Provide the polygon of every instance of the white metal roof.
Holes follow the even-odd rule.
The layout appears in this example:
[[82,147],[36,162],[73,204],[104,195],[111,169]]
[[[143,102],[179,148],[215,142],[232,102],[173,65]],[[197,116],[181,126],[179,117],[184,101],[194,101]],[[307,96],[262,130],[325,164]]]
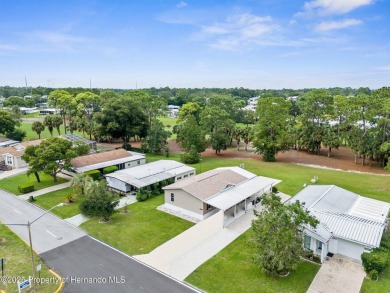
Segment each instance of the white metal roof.
[[257,176],[256,175],[240,167],[220,167],[213,170],[230,170],[235,172],[249,179],[249,178],[253,178]]
[[385,202],[360,196],[355,203],[348,212],[349,215],[366,218],[383,223],[387,220],[387,216],[389,212],[390,207],[390,203]]
[[324,243],[326,243],[331,239],[333,234],[332,234],[331,230],[327,227],[325,223],[319,223],[315,228],[308,226],[305,227],[305,233],[310,236]]
[[362,244],[367,246],[374,247],[379,247],[385,225],[385,224],[378,222],[361,218],[354,216],[329,212],[317,211],[311,211],[316,218],[322,223],[326,225],[333,233],[335,237],[341,238]]
[[117,159],[99,163],[81,167],[77,168],[75,168],[75,170],[77,173],[81,173],[89,171],[103,168],[129,162],[136,161],[141,159],[145,159],[145,156],[141,155],[132,155],[132,156],[124,158]]
[[154,183],[180,175],[188,172],[195,171],[195,168],[186,165],[176,161],[170,160],[161,160],[154,162],[118,171],[104,176],[109,177],[115,178],[121,181],[138,188],[144,187]]
[[249,197],[257,193],[266,191],[272,186],[277,184],[282,181],[276,179],[265,177],[260,176],[256,176],[245,181],[241,183],[226,189],[212,197],[206,200],[205,203],[225,211],[230,208]]

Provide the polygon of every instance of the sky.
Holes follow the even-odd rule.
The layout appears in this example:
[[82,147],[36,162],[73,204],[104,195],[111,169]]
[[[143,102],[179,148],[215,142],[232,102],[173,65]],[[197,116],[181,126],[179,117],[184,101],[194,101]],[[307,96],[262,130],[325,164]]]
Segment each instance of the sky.
[[103,1],[77,0],[36,1],[0,0],[0,86],[25,86],[25,77],[29,86],[60,87],[88,87],[103,88],[122,88],[127,89],[157,87],[181,87],[185,88],[220,87],[240,87],[256,89],[351,87],[369,87],[373,89],[390,85],[390,0],[239,0],[223,1],[191,0],[181,1],[159,0],[107,0]]

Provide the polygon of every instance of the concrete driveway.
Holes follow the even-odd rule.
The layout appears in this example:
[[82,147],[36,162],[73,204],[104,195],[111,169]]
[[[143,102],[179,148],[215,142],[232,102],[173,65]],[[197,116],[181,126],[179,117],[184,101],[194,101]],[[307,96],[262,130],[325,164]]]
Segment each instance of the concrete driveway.
[[307,292],[308,293],[359,293],[365,274],[361,264],[357,261],[341,255],[336,254],[324,262],[321,267],[310,286]]

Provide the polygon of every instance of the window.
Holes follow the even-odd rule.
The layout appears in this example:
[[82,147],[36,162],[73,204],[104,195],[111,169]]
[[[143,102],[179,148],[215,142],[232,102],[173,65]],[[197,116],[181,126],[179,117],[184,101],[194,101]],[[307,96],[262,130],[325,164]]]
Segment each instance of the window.
[[181,176],[176,178],[178,179],[176,180],[181,180],[182,179]]
[[13,161],[12,162],[12,157],[10,156],[6,156],[6,164],[8,165],[12,165]]
[[310,251],[311,241],[311,237],[307,235],[304,235],[304,247],[305,249],[309,249]]
[[322,245],[321,241],[317,240],[316,241],[316,249],[317,253],[319,253],[320,254],[322,250]]
[[130,165],[132,164],[128,163],[128,167],[130,167]]
[[191,171],[190,176],[193,176],[194,174],[194,172],[192,172]]
[[140,165],[140,160],[138,160],[137,163],[137,165]]
[[174,193],[171,193],[171,202],[174,202]]
[[211,205],[207,204],[206,205],[206,210],[209,210],[211,207]]
[[187,178],[188,176],[189,175],[184,175],[184,178]]

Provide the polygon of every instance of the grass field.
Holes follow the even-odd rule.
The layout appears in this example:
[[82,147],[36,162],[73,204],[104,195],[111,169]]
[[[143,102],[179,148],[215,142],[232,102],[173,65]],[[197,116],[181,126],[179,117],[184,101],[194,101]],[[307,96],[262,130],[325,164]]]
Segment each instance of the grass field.
[[[29,247],[17,236],[10,230],[7,227],[0,224],[0,256],[6,259],[5,275],[3,276],[27,279],[29,275],[32,275],[32,271],[30,251]],[[26,289],[26,292],[54,293],[60,284],[53,283],[38,285],[36,291]],[[0,292],[4,292],[11,293],[18,292],[17,285],[15,282],[8,283],[0,282]],[[55,277],[49,271],[47,267],[43,264],[42,265],[41,274],[41,278],[50,278]],[[38,255],[34,254],[35,265],[42,263],[41,259]],[[35,277],[39,277],[37,273]]]
[[19,184],[34,183],[35,190],[39,190],[42,189],[59,184],[67,182],[67,180],[61,177],[57,177],[57,182],[53,182],[53,177],[44,173],[39,173],[40,178],[41,182],[38,183],[35,176],[32,173],[29,177],[27,174],[22,174],[0,180],[0,188],[1,188],[14,194],[19,195],[21,194],[18,189]]
[[[243,162],[245,169],[258,175],[280,179],[282,182],[276,186],[281,191],[292,196],[302,189],[304,184],[309,184],[314,175],[319,177],[318,184],[333,184],[354,192],[363,196],[380,200],[390,202],[390,177],[374,175],[353,173],[333,170],[319,169],[296,165],[292,164],[275,162],[271,163],[253,159],[244,159],[224,158],[221,155],[221,158],[202,158],[202,162],[191,166],[196,167],[198,173],[210,170],[217,167],[234,166],[238,166]],[[160,159],[167,159],[163,156],[147,155],[148,160],[153,161]],[[178,154],[172,154],[168,159],[181,160]]]
[[128,206],[129,214],[115,214],[112,218],[111,222],[104,224],[100,224],[97,219],[90,220],[82,224],[81,228],[85,230],[91,235],[131,255],[143,254],[148,253],[165,242],[179,234],[194,224],[166,213],[157,210],[156,207],[164,203],[164,197],[161,195],[143,202],[138,202]]
[[[69,187],[61,190],[55,191],[36,197],[36,201],[35,204],[45,209],[49,209],[54,206],[58,204],[67,202],[67,195],[73,192]],[[68,205],[57,207],[51,210],[51,212],[62,218],[68,218],[76,215],[80,213],[79,206],[85,199],[85,197],[76,197],[74,203]]]
[[173,128],[177,123],[178,118],[161,117],[157,118],[164,124],[165,128],[165,130],[170,131],[172,133],[170,137],[168,138],[171,140],[175,140],[177,135],[175,134],[173,134]]
[[[19,128],[22,130],[26,131],[26,136],[24,140],[25,141],[32,140],[36,140],[39,138],[37,133],[32,131],[31,127],[33,122],[22,122]],[[41,134],[41,139],[51,137],[47,127],[45,127],[45,129]],[[65,134],[64,128],[64,124],[60,126],[60,131],[61,135]],[[53,132],[53,137],[58,136],[58,134],[57,129],[54,129]],[[80,136],[82,137],[83,136],[82,132],[74,131],[75,134]]]
[[303,261],[299,264],[298,269],[286,277],[272,277],[260,272],[253,261],[254,248],[249,244],[249,238],[251,234],[251,229],[238,238],[219,253],[199,267],[189,276],[184,280],[208,292],[241,293],[261,292],[268,293],[274,292],[282,293],[305,292],[309,286],[320,267],[321,266]]
[[367,279],[364,280],[363,283],[360,293],[379,293],[390,292],[390,268],[388,267],[383,273],[383,274],[379,276],[379,280],[378,281],[374,281]]

